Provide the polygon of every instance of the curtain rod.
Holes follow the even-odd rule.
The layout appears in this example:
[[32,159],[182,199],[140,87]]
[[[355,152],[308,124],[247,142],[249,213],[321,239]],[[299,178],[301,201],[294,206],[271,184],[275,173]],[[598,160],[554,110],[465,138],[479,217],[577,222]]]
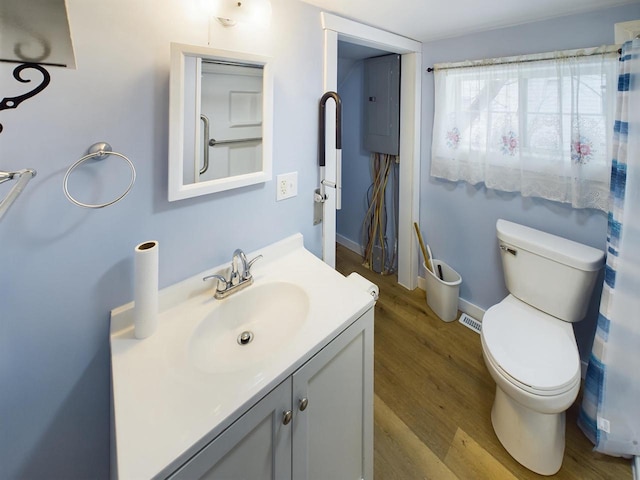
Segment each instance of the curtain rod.
[[[558,56],[553,52],[546,54],[540,54],[526,55],[507,57],[503,57],[503,60],[494,62],[493,61],[498,59],[486,59],[453,63],[448,66],[438,67],[437,64],[433,67],[429,67],[425,70],[430,74],[436,70],[444,70],[464,68],[469,68],[493,65],[500,65],[516,63],[527,63],[560,59],[574,58],[598,55],[603,55],[617,53],[619,56],[623,50],[617,45],[611,45],[603,48],[601,47],[585,54],[584,49],[574,50],[572,54],[564,56]],[[543,57],[537,58],[526,58],[535,55],[543,55]]]

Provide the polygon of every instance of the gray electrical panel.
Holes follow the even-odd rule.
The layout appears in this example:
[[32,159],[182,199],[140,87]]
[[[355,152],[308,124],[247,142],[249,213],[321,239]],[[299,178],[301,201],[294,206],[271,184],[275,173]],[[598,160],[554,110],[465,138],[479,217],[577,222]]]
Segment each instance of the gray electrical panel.
[[364,149],[374,152],[393,155],[399,155],[400,91],[400,55],[393,54],[385,56],[372,58],[364,60],[364,101],[365,105],[364,138]]

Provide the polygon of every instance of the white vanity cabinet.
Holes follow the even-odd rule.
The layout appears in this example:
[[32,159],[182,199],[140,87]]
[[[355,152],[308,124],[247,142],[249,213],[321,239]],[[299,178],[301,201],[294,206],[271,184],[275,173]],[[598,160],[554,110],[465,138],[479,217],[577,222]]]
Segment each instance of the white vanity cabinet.
[[[292,448],[293,480],[354,479],[373,479],[373,307],[353,324],[293,374],[293,398],[294,414]],[[305,409],[300,408],[305,399],[309,402]]]
[[246,412],[172,475],[170,479],[233,479],[316,480],[337,479],[344,480],[373,479],[373,307],[358,319]]
[[291,413],[291,378],[283,382],[252,407],[227,429],[210,443],[169,478],[189,480],[198,479],[234,479],[277,480],[291,478],[291,424],[285,425],[283,419],[285,412]]
[[[135,337],[133,301],[111,311],[112,436],[111,474],[114,480],[186,478],[305,480],[344,480],[373,479],[373,316],[377,287],[355,273],[344,277],[304,248],[303,237],[299,233],[249,254],[264,257],[252,270],[255,284],[224,299],[214,299],[212,289],[202,278],[226,270],[226,263],[160,290],[157,329],[154,334],[142,340]],[[248,345],[237,341],[246,331],[254,335]],[[285,412],[290,412],[290,421],[283,423]]]

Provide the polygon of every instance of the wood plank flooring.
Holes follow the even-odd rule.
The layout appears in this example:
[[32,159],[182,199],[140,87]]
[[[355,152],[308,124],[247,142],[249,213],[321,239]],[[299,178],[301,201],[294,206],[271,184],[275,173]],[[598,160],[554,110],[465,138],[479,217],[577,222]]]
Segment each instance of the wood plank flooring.
[[[362,267],[360,256],[339,245],[337,249],[337,270],[346,275],[354,271],[380,286],[380,296],[375,313],[375,389],[374,422],[375,480],[450,479],[538,479],[542,477],[524,468],[506,452],[495,435],[490,420],[490,412],[495,392],[495,385],[484,364],[479,335],[457,321],[446,323],[437,318],[427,306],[424,292],[418,289],[412,292],[397,284],[397,276],[381,276]],[[579,399],[567,413],[566,449],[562,468],[552,479],[623,480],[632,478],[629,461],[592,452],[592,445],[575,424],[579,405]]]

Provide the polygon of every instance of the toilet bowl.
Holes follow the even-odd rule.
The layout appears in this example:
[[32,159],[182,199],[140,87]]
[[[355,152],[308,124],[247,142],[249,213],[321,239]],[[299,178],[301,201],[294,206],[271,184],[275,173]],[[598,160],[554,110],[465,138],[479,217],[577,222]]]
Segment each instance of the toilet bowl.
[[499,440],[512,457],[529,469],[541,475],[553,475],[561,468],[565,446],[565,411],[574,403],[579,391],[581,378],[580,358],[573,330],[572,323],[583,319],[598,273],[604,262],[604,252],[554,235],[502,220],[498,220],[496,227],[508,296],[487,310],[483,318],[481,337],[483,356],[487,369],[496,383],[496,394],[491,413],[492,425]]
[[497,436],[507,451],[520,463],[534,472],[544,475],[552,475],[560,469],[565,449],[565,411],[575,402],[580,386],[580,360],[571,323],[563,322],[540,311],[509,295],[503,301],[489,309],[484,316],[481,337],[483,355],[487,369],[496,383],[496,396],[491,414],[492,425]]

